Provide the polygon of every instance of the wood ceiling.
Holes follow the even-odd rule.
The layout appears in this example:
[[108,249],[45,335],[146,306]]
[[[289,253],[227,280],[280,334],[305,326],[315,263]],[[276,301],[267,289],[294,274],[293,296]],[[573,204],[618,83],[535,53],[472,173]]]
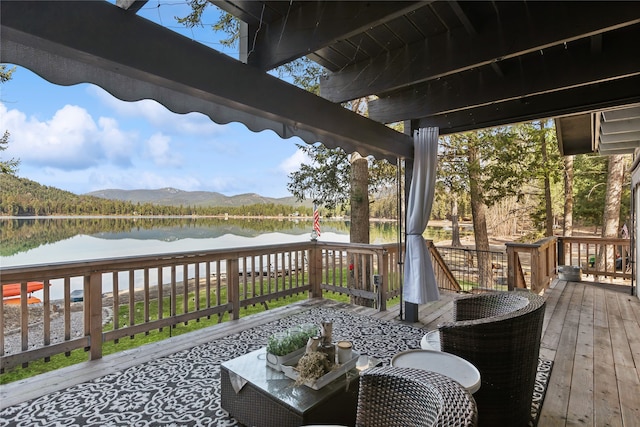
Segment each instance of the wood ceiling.
[[[248,24],[247,40],[252,40],[247,63],[266,70],[304,55],[326,68],[327,72],[321,83],[321,95],[332,102],[341,102],[373,94],[378,98],[369,104],[370,119],[386,123],[411,120],[414,127],[438,126],[443,134],[507,124],[529,120],[593,112],[640,101],[640,2],[444,1],[416,2],[271,2],[213,1]],[[582,139],[583,146],[573,150],[591,151],[591,143]]]

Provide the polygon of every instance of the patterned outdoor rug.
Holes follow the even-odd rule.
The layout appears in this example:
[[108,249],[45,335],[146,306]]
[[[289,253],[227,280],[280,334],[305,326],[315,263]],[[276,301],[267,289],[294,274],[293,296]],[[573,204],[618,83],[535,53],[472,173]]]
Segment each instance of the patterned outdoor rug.
[[553,365],[553,361],[540,358],[539,361],[537,370],[533,396],[532,401],[531,416],[531,420],[529,424],[530,427],[536,427],[538,423],[540,412],[545,396],[549,379]]
[[[19,404],[0,411],[0,426],[51,426],[55,425],[76,426],[238,426],[237,422],[220,408],[220,363],[265,346],[269,335],[303,323],[318,323],[322,320],[332,320],[334,340],[348,339],[354,342],[356,351],[375,356],[388,365],[392,356],[401,351],[419,347],[424,330],[407,325],[383,321],[338,310],[315,308],[307,312],[288,317],[149,362]],[[545,371],[540,374],[535,388],[540,399],[534,398],[532,425],[536,423],[551,365],[544,364]]]

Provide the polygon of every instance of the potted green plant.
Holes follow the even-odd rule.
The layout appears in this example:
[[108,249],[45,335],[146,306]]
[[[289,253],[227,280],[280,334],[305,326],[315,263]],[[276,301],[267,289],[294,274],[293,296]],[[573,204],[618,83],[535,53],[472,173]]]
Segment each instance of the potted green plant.
[[292,358],[298,356],[304,352],[307,343],[310,337],[316,336],[318,331],[317,326],[306,324],[288,330],[284,332],[273,333],[268,339],[267,346],[267,358],[266,356],[267,365],[276,370],[281,371],[281,365]]

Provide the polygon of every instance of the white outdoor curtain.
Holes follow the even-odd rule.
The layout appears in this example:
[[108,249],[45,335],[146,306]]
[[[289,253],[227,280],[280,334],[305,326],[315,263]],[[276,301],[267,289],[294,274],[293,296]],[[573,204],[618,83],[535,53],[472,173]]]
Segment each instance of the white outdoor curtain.
[[425,128],[414,132],[414,159],[413,172],[407,206],[406,235],[406,246],[403,295],[405,301],[417,304],[422,304],[440,299],[430,255],[422,235],[426,228],[432,207],[432,203],[434,198],[437,163],[437,153],[439,128]]

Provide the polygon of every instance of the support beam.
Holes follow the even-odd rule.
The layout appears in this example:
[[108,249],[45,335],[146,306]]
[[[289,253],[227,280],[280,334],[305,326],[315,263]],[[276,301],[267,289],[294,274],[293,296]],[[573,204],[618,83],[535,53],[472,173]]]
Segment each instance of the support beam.
[[[605,6],[599,2],[526,2],[526,10],[519,10],[523,5],[516,2],[497,2],[500,13],[499,20],[484,27],[476,38],[470,35],[463,26],[395,51],[388,52],[375,58],[348,66],[339,72],[330,74],[321,81],[321,96],[334,102],[342,102],[373,94],[380,94],[404,88],[417,83],[436,79],[520,56],[616,29],[640,23],[640,12],[635,2],[615,2]],[[579,21],[574,18],[580,16]]]
[[472,70],[460,75],[453,76],[422,84],[409,90],[400,91],[369,103],[369,115],[374,120],[387,123],[397,122],[413,113],[413,118],[421,118],[439,114],[448,114],[463,110],[467,111],[471,114],[473,109],[496,103],[520,99],[526,102],[526,97],[548,94],[568,88],[601,84],[621,76],[629,77],[640,74],[640,55],[629,55],[640,36],[640,25],[609,33],[606,39],[609,47],[603,54],[596,56],[591,55],[588,40],[575,44],[569,52],[560,46],[549,50],[543,55],[534,53],[521,58],[502,62],[505,77],[498,76],[487,67]]
[[185,113],[199,110],[219,123],[240,121],[253,131],[272,130],[285,139],[296,135],[308,143],[321,142],[330,147],[342,146],[345,150],[392,160],[412,156],[412,139],[407,136],[244,64],[225,55],[103,1],[13,2],[0,2],[2,21],[0,32],[1,62],[25,66],[54,84],[68,85],[87,82],[99,85],[118,98],[129,101],[151,98],[161,103],[174,112]]
[[[475,108],[471,110],[460,110],[453,113],[436,115],[419,119],[419,127],[438,126],[442,135],[461,132],[528,121],[561,116],[585,112],[593,112],[623,105],[630,105],[640,102],[640,75],[627,78],[615,80],[596,85],[573,88],[567,90],[491,104]],[[564,155],[580,153],[565,153]]]

